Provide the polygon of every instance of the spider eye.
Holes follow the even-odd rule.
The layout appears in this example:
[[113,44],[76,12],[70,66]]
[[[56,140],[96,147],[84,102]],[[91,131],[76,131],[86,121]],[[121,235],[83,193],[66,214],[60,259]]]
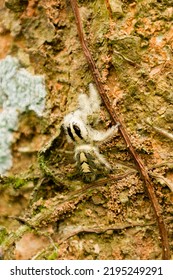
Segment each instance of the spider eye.
[[74,123],[73,128],[77,136],[81,139],[83,139],[83,137],[82,137],[80,128],[76,125]]
[[75,141],[74,137],[71,131],[70,127],[67,127],[67,131],[70,137],[73,141]]

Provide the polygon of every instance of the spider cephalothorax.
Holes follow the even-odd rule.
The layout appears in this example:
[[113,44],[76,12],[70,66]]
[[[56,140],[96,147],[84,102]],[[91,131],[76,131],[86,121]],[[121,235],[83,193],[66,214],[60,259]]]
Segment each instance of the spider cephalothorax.
[[65,116],[63,124],[67,136],[68,142],[73,142],[74,144],[85,143],[89,143],[90,141],[90,134],[88,126],[87,126],[83,120],[79,110],[76,111],[71,113],[66,116]]

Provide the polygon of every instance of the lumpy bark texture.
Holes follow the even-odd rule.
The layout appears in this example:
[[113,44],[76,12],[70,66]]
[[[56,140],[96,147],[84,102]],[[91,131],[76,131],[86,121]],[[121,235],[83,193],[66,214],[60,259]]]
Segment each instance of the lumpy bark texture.
[[[65,136],[61,128],[61,123],[65,115],[76,108],[78,94],[82,91],[88,93],[88,85],[93,80],[79,41],[76,24],[69,1],[19,0],[0,0],[0,60],[9,55],[16,57],[27,71],[37,75],[44,75],[47,89],[46,106],[44,116],[40,118],[31,110],[20,114],[18,128],[14,133],[12,146],[13,166],[5,176],[0,176],[0,229],[1,257],[5,259],[151,259],[162,259],[162,253],[160,237],[155,215],[144,185],[137,171],[135,164],[119,134],[99,148],[111,165],[113,170],[112,174],[99,177],[93,184],[85,184],[76,170],[73,154],[74,146],[67,144]],[[103,84],[111,102],[123,120],[133,145],[149,171],[168,231],[172,259],[173,256],[173,145],[171,137],[173,133],[173,99],[172,50],[173,46],[172,25],[173,6],[170,0],[113,1],[99,0],[90,1],[80,0],[78,2],[85,38],[101,75]],[[95,129],[107,129],[113,125],[109,115],[102,103],[99,123],[95,124]],[[165,131],[171,134],[166,135]]]

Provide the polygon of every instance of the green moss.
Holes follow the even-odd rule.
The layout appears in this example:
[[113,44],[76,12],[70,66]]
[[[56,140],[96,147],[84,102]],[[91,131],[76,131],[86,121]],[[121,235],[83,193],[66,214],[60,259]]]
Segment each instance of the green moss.
[[1,178],[1,182],[4,188],[7,188],[11,187],[15,189],[18,189],[24,186],[28,181],[29,180],[21,177],[11,176],[7,176],[9,177],[2,176]]
[[0,244],[2,244],[6,237],[7,237],[8,233],[5,227],[0,227]]
[[52,252],[47,258],[47,260],[56,260],[58,255],[56,251]]
[[28,4],[28,0],[6,0],[5,2],[5,6],[9,9],[15,12],[21,12],[25,10]]
[[21,178],[16,178],[16,180],[14,182],[14,188],[19,189],[17,188],[21,188],[26,182],[27,181]]
[[122,60],[124,55],[124,61],[126,57],[127,58],[132,61],[137,63],[138,61],[139,63],[140,57],[139,53],[140,45],[141,41],[139,37],[135,36],[124,37],[120,38],[116,36],[112,36],[110,39],[109,43],[116,52],[114,51],[113,55],[113,59],[114,59],[114,55],[117,57],[118,52]]

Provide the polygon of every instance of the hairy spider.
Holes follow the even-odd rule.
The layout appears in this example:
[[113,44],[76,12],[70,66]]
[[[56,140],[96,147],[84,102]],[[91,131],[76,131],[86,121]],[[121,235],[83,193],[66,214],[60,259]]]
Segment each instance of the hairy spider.
[[[97,146],[105,142],[115,134],[118,130],[118,124],[104,131],[96,130],[90,125],[98,122],[101,101],[97,92],[93,84],[91,82],[89,85],[89,96],[86,94],[80,94],[78,98],[78,109],[70,113],[64,117],[63,123],[63,127],[66,133],[68,142],[73,142],[75,146],[75,158],[79,171],[85,176],[82,176],[85,181],[91,181],[95,180],[95,176],[96,170],[103,170],[110,171],[111,169],[109,164],[104,157],[100,154]],[[86,179],[87,175],[90,179]]]

